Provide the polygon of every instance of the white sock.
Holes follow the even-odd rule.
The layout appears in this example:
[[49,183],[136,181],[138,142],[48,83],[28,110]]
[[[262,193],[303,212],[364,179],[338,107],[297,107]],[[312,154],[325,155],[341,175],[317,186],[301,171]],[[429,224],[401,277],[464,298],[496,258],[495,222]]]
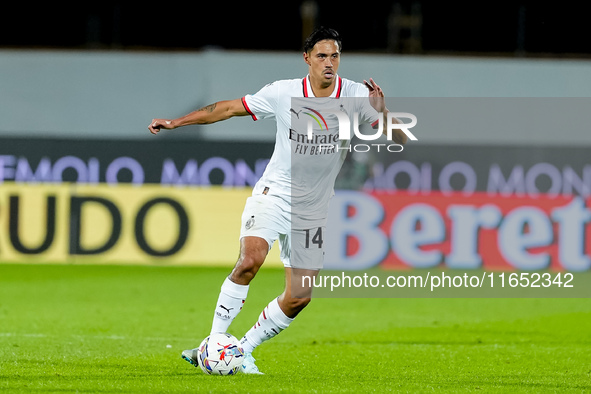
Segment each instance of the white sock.
[[220,332],[227,332],[228,328],[233,320],[241,310],[247,296],[249,285],[240,285],[233,282],[227,276],[221,287],[220,294],[217,302],[212,325],[211,333]]
[[274,337],[289,326],[294,319],[287,317],[281,309],[276,298],[265,307],[259,317],[257,322],[245,335],[240,342],[245,353],[251,353],[259,345],[263,342]]

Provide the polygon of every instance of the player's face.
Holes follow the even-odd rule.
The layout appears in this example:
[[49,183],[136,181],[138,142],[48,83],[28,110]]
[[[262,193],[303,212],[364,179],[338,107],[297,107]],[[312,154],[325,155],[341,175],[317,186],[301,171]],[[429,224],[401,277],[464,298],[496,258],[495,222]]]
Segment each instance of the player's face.
[[309,67],[309,73],[311,78],[325,86],[331,85],[335,80],[340,61],[340,52],[339,47],[336,41],[327,39],[317,42],[313,48],[309,53],[304,53],[304,58]]

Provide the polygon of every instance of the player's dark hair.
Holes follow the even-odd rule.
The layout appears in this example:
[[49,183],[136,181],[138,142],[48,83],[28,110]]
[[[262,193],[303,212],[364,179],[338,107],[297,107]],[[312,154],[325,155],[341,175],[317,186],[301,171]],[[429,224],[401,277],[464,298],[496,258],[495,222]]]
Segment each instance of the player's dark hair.
[[313,31],[307,38],[304,43],[304,52],[310,52],[313,48],[317,42],[328,39],[335,40],[338,45],[340,52],[342,49],[342,44],[341,39],[339,34],[336,30],[322,26],[320,26]]

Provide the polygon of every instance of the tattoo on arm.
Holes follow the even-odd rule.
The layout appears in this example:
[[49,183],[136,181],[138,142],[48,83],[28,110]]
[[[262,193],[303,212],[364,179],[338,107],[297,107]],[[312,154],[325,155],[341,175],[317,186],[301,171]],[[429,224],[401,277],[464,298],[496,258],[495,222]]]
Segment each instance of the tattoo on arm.
[[198,111],[205,111],[209,113],[213,112],[216,107],[216,103],[212,103],[214,104],[211,104],[199,109]]

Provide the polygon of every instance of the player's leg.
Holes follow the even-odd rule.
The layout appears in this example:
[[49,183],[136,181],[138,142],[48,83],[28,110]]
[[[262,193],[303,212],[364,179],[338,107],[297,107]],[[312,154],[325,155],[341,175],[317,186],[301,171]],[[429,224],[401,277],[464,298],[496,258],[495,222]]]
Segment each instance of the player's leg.
[[[252,354],[255,348],[264,342],[274,337],[284,330],[292,323],[294,319],[309,303],[311,299],[311,288],[307,283],[313,283],[313,278],[318,274],[318,270],[305,270],[286,267],[285,272],[286,283],[284,292],[278,297],[271,301],[263,310],[254,326],[246,333],[241,342],[245,355],[243,366],[243,372],[250,374],[260,374]],[[304,277],[312,278],[303,285],[301,280]]]
[[[217,301],[210,333],[221,332],[227,332],[231,323],[241,310],[247,296],[250,282],[254,277],[265,260],[270,247],[279,236],[278,230],[274,229],[275,225],[273,218],[268,215],[272,212],[272,206],[259,198],[251,197],[247,201],[243,212],[240,236],[240,252],[238,260],[229,276],[223,281]],[[197,349],[183,351],[182,357],[197,367],[197,361],[196,357]]]
[[245,353],[250,353],[263,342],[274,337],[289,326],[294,319],[309,303],[311,299],[311,289],[307,283],[314,280],[307,281],[303,287],[300,281],[302,277],[314,278],[317,274],[319,270],[305,270],[286,267],[285,272],[286,283],[284,292],[268,304],[261,313],[258,320],[252,328],[246,333],[241,342]]
[[240,311],[246,298],[250,282],[254,277],[265,260],[271,246],[280,234],[275,227],[275,223],[271,215],[272,208],[262,196],[248,197],[241,217],[240,240],[240,252],[238,260],[230,275],[223,282],[215,309],[211,332],[227,332],[231,323]]
[[[252,354],[255,348],[264,342],[274,337],[284,330],[292,323],[294,319],[309,303],[311,299],[311,288],[307,283],[313,283],[313,278],[318,274],[318,270],[309,270],[286,267],[285,272],[286,283],[284,292],[278,297],[271,301],[263,310],[254,326],[246,333],[241,342],[245,355],[245,359],[243,365],[243,372],[248,373],[260,373],[254,362]],[[311,279],[309,280],[301,281],[306,277]]]
[[254,326],[244,336],[241,341],[245,354],[245,359],[243,365],[243,371],[247,373],[259,373],[251,354],[255,348],[265,341],[271,339],[289,326],[294,319],[309,303],[311,298],[313,278],[317,275],[323,264],[323,254],[322,243],[314,244],[314,248],[310,248],[309,231],[303,230],[293,230],[279,236],[279,244],[281,252],[281,258],[285,267],[285,290],[281,295],[269,303],[263,310]]
[[[227,332],[231,323],[241,310],[247,295],[250,282],[254,277],[263,263],[269,250],[268,241],[263,238],[253,236],[241,237],[240,244],[240,253],[239,258],[232,272],[224,281],[221,287],[214,314],[210,335],[217,332]],[[198,349],[190,349],[182,352],[182,358],[190,363],[194,366],[198,366]]]
[[250,282],[254,277],[264,262],[270,248],[268,241],[264,238],[256,236],[246,236],[240,239],[240,254],[237,262],[229,277],[231,281],[240,285],[249,285]]
[[227,332],[231,323],[241,310],[247,296],[250,282],[254,277],[264,262],[268,252],[269,248],[268,242],[262,238],[254,236],[247,236],[240,239],[240,254],[237,262],[231,273],[223,282],[217,302],[212,325],[211,333],[220,332]]
[[285,290],[277,299],[279,306],[285,315],[293,320],[310,302],[312,293],[312,283],[314,283],[314,279],[318,274],[319,270],[306,269],[285,267]]

